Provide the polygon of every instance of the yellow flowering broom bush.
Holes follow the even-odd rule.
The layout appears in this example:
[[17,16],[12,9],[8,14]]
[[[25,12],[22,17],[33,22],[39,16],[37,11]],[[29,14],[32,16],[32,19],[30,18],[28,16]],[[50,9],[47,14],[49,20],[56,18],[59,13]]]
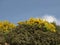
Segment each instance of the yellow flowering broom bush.
[[30,19],[26,21],[18,22],[19,25],[25,25],[25,28],[27,25],[27,29],[30,25],[32,29],[33,27],[35,29],[36,27],[36,30],[40,30],[47,31],[56,32],[56,27],[52,24],[48,22],[45,20],[38,18],[30,18]]
[[[24,24],[25,27],[31,29],[40,30],[47,31],[56,32],[56,27],[52,24],[42,19],[38,18],[30,18],[30,19],[25,21],[19,22],[17,23],[21,26],[22,25],[23,26]],[[16,27],[14,24],[8,21],[0,21],[0,31],[5,31],[3,32],[11,30]],[[26,27],[26,26],[27,26],[28,27]]]
[[10,21],[0,21],[0,31],[7,32],[10,30],[11,30],[16,27],[15,26],[14,24],[9,22]]
[[[60,44],[60,35],[59,37],[60,34],[58,33],[54,33],[52,32],[57,32],[56,28],[53,24],[48,22],[45,20],[38,18],[30,18],[29,20],[23,21],[18,22],[18,25],[16,25],[8,21],[0,21],[0,44],[1,42],[5,43],[5,42],[11,45],[41,45],[39,44],[44,45],[52,45],[50,44],[55,45],[56,45]],[[9,33],[4,33],[4,32],[8,32]],[[1,39],[2,37],[2,41]]]

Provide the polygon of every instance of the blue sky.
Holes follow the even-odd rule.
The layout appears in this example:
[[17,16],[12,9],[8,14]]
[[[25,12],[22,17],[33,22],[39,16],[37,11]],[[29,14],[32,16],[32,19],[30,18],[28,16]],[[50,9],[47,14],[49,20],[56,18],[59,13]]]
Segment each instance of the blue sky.
[[31,17],[41,17],[45,15],[50,15],[56,17],[56,19],[60,20],[60,0],[0,0],[0,20],[8,20],[14,23],[19,22],[17,21],[25,20]]

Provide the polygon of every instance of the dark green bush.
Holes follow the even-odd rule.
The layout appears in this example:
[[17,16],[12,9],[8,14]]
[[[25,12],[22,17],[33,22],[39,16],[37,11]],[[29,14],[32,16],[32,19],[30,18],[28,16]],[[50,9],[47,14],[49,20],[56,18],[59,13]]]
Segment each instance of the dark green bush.
[[[0,29],[0,44],[5,45],[5,43],[10,44],[10,45],[60,45],[60,31],[59,31],[60,26],[55,25],[55,23],[51,23],[54,24],[55,26],[54,26],[47,22],[42,23],[44,22],[39,19],[36,21],[35,19],[34,20],[32,19],[30,21],[28,20],[28,21],[22,22],[22,23],[20,22],[20,24],[17,25],[16,27],[10,30],[9,30],[9,32],[5,32]],[[55,29],[55,26],[56,26],[56,29]],[[32,21],[31,21],[32,20]],[[41,21],[41,22],[40,21]],[[47,24],[46,23],[47,23]],[[45,24],[46,24],[46,25]],[[47,27],[46,27],[47,26]],[[53,28],[54,27],[54,28]],[[57,30],[58,30],[58,31]]]
[[[8,34],[7,36],[6,39],[8,43],[9,43],[10,45],[60,45],[60,34],[57,32],[56,33],[50,32],[50,31],[45,32],[41,30],[26,29],[27,27],[21,27],[21,28],[18,28],[19,26],[17,26],[17,28],[9,33]],[[28,27],[29,27],[29,26]],[[18,30],[17,29],[18,29]]]
[[4,36],[4,32],[0,31],[0,44],[4,45],[6,41]]

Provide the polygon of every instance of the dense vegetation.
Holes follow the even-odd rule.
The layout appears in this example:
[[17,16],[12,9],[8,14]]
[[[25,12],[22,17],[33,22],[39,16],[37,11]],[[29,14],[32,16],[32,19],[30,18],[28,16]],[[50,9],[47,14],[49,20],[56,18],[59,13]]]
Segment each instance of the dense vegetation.
[[8,45],[60,45],[60,26],[59,26],[54,23],[50,23],[45,20],[37,18],[30,18],[29,20],[23,21],[18,22],[18,25],[16,25],[10,22],[6,21],[1,21],[0,24],[0,44],[3,45],[7,44]]

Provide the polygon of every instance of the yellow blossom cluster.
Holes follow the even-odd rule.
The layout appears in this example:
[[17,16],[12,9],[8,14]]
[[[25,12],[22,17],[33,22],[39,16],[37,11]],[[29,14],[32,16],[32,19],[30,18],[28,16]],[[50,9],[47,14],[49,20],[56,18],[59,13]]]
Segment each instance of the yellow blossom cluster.
[[[29,20],[18,22],[19,25],[23,24],[27,25],[27,29],[29,25],[34,28],[36,29],[45,30],[49,31],[56,32],[56,27],[52,24],[48,22],[45,20],[38,18],[30,18]],[[12,23],[8,21],[0,21],[0,31],[5,31],[14,30],[12,29],[16,27],[17,26]]]
[[0,21],[0,31],[5,31],[3,32],[8,31],[12,29],[16,27],[15,26],[14,24],[9,22],[10,21]]
[[23,22],[22,20],[22,22],[18,22],[19,26],[21,24],[26,24],[31,25],[38,24],[41,29],[43,26],[43,30],[45,27],[47,31],[57,32],[56,31],[56,27],[52,24],[48,22],[45,20],[38,18],[31,18],[28,20]]

